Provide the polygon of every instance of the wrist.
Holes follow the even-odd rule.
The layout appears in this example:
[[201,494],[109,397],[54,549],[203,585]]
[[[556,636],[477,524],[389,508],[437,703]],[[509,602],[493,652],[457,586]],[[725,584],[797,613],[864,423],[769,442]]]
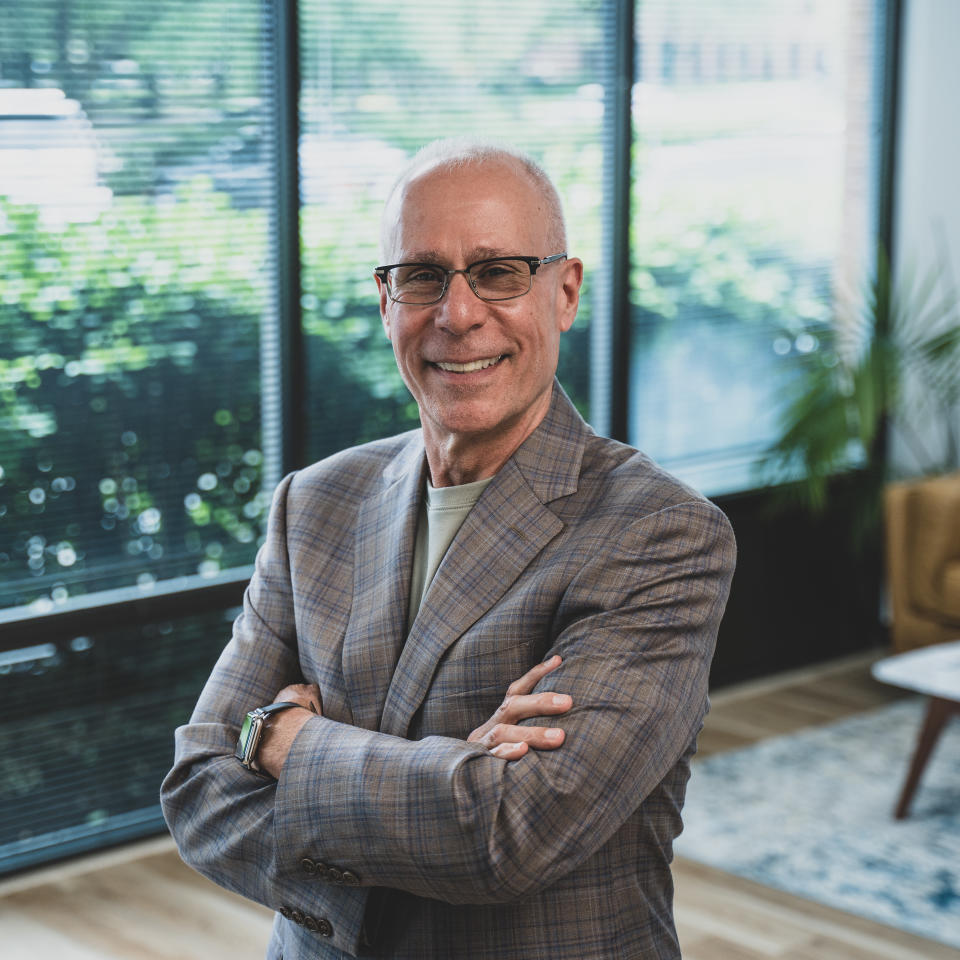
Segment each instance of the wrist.
[[275,779],[279,778],[295,739],[304,725],[315,715],[308,709],[304,707],[300,709],[283,711],[270,718],[263,737],[257,759],[260,769]]
[[[247,713],[242,726],[235,753],[236,757],[245,768],[256,772],[269,771],[262,762],[263,750],[272,738],[269,734],[278,717],[302,705],[294,701],[277,701],[265,706],[257,708]],[[296,709],[295,713],[301,713],[306,711]]]

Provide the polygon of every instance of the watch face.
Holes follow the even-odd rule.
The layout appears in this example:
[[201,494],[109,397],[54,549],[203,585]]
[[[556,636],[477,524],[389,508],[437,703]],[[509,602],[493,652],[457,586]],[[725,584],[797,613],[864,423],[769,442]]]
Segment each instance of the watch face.
[[239,738],[241,743],[246,744],[252,724],[252,713],[247,713],[243,722]]
[[256,747],[257,735],[257,721],[256,710],[247,713],[243,722],[238,740],[235,756],[249,769],[252,755]]
[[258,747],[263,731],[265,719],[270,713],[299,705],[295,703],[280,701],[256,709],[247,713],[242,724],[235,755],[246,768],[258,772],[254,765]]

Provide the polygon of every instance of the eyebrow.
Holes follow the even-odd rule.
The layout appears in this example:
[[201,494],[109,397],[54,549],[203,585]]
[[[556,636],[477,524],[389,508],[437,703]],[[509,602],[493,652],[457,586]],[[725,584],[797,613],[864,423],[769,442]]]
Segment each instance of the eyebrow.
[[[491,258],[518,256],[518,254],[508,252],[503,249],[482,246],[471,249],[465,263],[469,264]],[[442,256],[434,250],[416,251],[405,257],[401,262],[408,263],[426,263],[444,266],[449,262],[447,258]]]

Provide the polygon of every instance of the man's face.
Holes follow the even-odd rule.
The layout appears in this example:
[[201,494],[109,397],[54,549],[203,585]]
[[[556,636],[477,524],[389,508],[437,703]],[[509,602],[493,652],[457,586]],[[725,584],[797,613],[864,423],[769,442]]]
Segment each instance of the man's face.
[[[582,262],[573,258],[539,267],[528,294],[508,301],[486,302],[475,296],[464,275],[454,275],[441,302],[425,306],[395,303],[389,299],[385,283],[379,281],[383,324],[394,350],[400,373],[419,405],[426,440],[442,442],[471,437],[500,446],[521,443],[547,413],[557,363],[560,333],[570,328],[576,316],[582,272]],[[402,197],[387,262],[428,261],[459,270],[478,260],[498,256],[532,256],[543,258],[561,252],[550,247],[548,206],[528,179],[505,162],[473,163],[453,171],[431,170],[410,182]]]

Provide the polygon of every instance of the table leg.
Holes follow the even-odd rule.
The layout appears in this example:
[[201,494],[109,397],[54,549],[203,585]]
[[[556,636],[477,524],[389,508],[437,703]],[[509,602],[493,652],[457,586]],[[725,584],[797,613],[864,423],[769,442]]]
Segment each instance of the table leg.
[[907,815],[911,801],[924,769],[943,728],[949,717],[955,713],[960,713],[960,702],[936,697],[931,697],[925,719],[895,813],[895,819],[904,819]]

